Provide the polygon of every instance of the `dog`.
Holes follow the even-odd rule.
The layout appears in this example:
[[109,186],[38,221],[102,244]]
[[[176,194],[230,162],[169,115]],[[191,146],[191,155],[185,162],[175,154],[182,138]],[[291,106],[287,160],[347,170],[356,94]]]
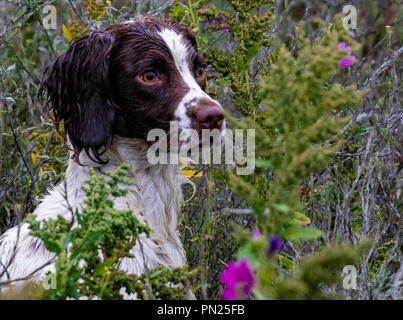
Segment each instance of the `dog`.
[[[142,275],[146,268],[151,269],[161,266],[168,268],[183,267],[186,263],[186,256],[177,230],[183,198],[181,186],[186,178],[181,175],[178,164],[150,164],[147,158],[147,151],[151,145],[146,138],[151,129],[161,129],[168,133],[170,122],[177,121],[179,130],[193,129],[200,133],[204,129],[224,130],[225,122],[221,105],[204,92],[206,84],[206,63],[198,52],[194,34],[182,24],[160,19],[148,18],[140,18],[123,23],[114,25],[103,31],[94,31],[72,42],[67,51],[50,64],[44,75],[41,91],[46,92],[48,106],[53,112],[57,124],[63,122],[72,151],[69,159],[64,182],[58,185],[46,195],[33,213],[37,220],[56,219],[58,215],[71,220],[71,210],[81,209],[86,198],[82,188],[90,177],[89,170],[93,167],[98,175],[113,171],[122,163],[130,164],[129,177],[133,182],[126,196],[114,199],[114,207],[119,210],[131,209],[136,217],[150,228],[150,236],[140,235],[142,251],[138,243],[130,250],[134,258],[124,258],[120,268],[130,274]],[[54,254],[46,250],[41,240],[30,235],[27,222],[8,230],[0,237],[0,282],[28,277],[38,283],[43,281],[48,271],[54,272],[52,261]]]

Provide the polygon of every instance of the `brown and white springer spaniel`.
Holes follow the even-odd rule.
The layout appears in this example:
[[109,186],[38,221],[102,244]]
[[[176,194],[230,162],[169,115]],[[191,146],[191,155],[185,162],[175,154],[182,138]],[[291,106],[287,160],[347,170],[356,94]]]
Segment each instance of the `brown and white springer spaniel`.
[[[123,162],[131,165],[129,176],[134,182],[126,196],[114,199],[114,208],[119,209],[131,209],[138,219],[149,226],[151,230],[150,238],[140,235],[144,256],[138,244],[130,250],[134,258],[125,258],[120,267],[129,273],[142,274],[146,265],[149,270],[159,266],[170,268],[182,266],[187,262],[177,229],[183,199],[181,185],[185,179],[180,173],[178,164],[161,164],[151,165],[147,159],[147,133],[156,127],[168,132],[170,121],[178,121],[179,130],[194,129],[200,133],[202,129],[216,129],[224,131],[223,111],[219,103],[211,98],[204,92],[206,80],[206,64],[197,51],[195,37],[187,28],[178,23],[148,18],[143,18],[112,26],[102,32],[93,32],[72,42],[68,50],[53,62],[46,70],[43,81],[43,89],[48,95],[48,104],[55,114],[57,123],[63,121],[73,152],[66,171],[66,181],[50,191],[33,213],[38,220],[55,219],[59,214],[71,220],[71,209],[81,208],[85,197],[82,187],[89,178],[89,170],[92,166],[99,175],[114,170]],[[54,271],[53,264],[37,270],[53,258],[53,254],[46,250],[41,240],[30,236],[27,223],[10,229],[0,239],[0,281],[22,278],[34,273],[33,280],[40,282],[49,270]]]

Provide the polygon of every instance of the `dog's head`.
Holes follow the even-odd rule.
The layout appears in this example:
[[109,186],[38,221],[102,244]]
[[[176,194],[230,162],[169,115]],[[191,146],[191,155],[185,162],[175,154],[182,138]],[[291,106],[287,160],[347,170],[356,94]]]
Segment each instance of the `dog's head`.
[[109,147],[115,134],[124,137],[145,139],[149,131],[155,128],[169,130],[170,121],[178,121],[179,130],[194,129],[201,133],[201,129],[224,129],[223,111],[219,103],[208,96],[204,91],[206,83],[206,63],[197,51],[197,47],[194,35],[183,25],[167,21],[144,18],[121,24],[114,25],[103,32],[93,32],[74,41],[66,52],[54,61],[46,70],[43,81],[43,87],[47,92],[49,105],[53,110],[57,121],[64,121],[65,127],[76,155],[84,149],[90,157],[94,155],[96,162],[102,162],[100,154]]

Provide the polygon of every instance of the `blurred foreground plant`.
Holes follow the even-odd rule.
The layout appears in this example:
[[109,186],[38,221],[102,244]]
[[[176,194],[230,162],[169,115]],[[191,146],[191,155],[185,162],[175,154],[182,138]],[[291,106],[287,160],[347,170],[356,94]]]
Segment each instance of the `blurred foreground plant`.
[[[322,21],[315,20],[315,27],[321,30],[321,35],[313,42],[304,36],[305,27],[303,23],[296,31],[299,42],[298,55],[296,59],[283,45],[261,81],[262,104],[255,106],[256,113],[239,121],[229,117],[230,122],[237,128],[256,130],[256,173],[250,177],[242,177],[230,172],[227,181],[236,193],[251,205],[264,239],[272,235],[277,235],[296,247],[300,245],[299,241],[315,239],[321,236],[321,231],[306,225],[309,220],[303,215],[304,207],[301,201],[301,184],[330,163],[332,156],[341,146],[341,139],[337,135],[351,118],[345,110],[357,106],[366,92],[357,91],[353,85],[344,88],[339,84],[331,81],[340,69],[339,62],[349,53],[338,49],[338,43],[348,43],[352,50],[356,50],[358,46],[348,35],[342,26],[340,18],[336,18],[335,24],[326,27]],[[355,250],[341,246],[333,249],[327,249],[312,256],[301,259],[297,266],[284,256],[270,259],[263,253],[269,249],[267,240],[257,240],[247,235],[238,254],[239,257],[246,256],[257,272],[256,297],[262,299],[272,298],[291,299],[326,298],[319,285],[335,285],[338,270],[345,265],[359,262],[358,258],[366,245]]]
[[148,299],[183,299],[186,295],[186,287],[185,282],[192,278],[192,273],[178,268],[171,270],[160,268],[153,270],[149,270],[143,275],[139,276],[128,274],[119,268],[123,258],[133,258],[129,251],[140,241],[139,235],[143,233],[148,236],[149,232],[148,227],[140,223],[130,210],[117,210],[113,208],[113,202],[109,196],[120,197],[127,194],[127,190],[117,186],[132,184],[126,177],[129,166],[124,164],[119,167],[115,173],[108,173],[106,178],[102,176],[98,176],[91,170],[91,177],[87,182],[89,187],[84,189],[86,195],[85,206],[81,212],[72,212],[71,222],[60,216],[56,220],[36,221],[34,214],[27,217],[33,235],[43,240],[46,248],[56,254],[55,262],[56,274],[56,289],[50,289],[42,293],[41,298],[46,299],[65,299],[69,298],[78,299],[82,297],[106,299],[118,299],[124,297],[123,291],[129,294],[136,294],[137,298]]

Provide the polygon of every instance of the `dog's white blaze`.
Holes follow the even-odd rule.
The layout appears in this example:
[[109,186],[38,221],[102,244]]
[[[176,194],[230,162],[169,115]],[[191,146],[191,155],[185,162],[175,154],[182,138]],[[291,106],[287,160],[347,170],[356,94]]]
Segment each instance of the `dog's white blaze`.
[[218,103],[210,98],[200,87],[196,81],[192,73],[189,65],[187,61],[188,49],[181,35],[170,29],[165,29],[159,33],[159,34],[165,42],[170,50],[173,57],[175,65],[184,82],[187,84],[190,89],[180,102],[175,112],[175,117],[179,119],[179,128],[181,129],[190,128],[191,119],[187,116],[185,104],[188,103],[195,98],[206,98],[211,100],[218,104]]

